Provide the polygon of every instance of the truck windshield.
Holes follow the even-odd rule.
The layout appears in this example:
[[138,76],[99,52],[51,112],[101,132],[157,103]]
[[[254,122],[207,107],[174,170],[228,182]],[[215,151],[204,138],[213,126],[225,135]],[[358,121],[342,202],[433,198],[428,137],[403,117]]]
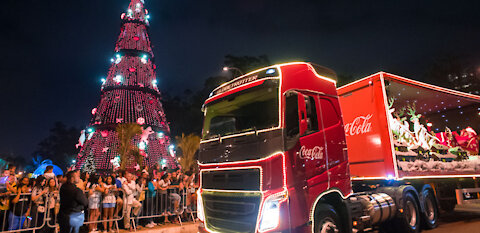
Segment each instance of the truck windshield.
[[219,102],[214,103],[205,107],[205,118],[203,130],[203,139],[209,139],[217,137],[256,130],[271,128],[279,125],[278,87],[262,87],[234,96],[228,96]]

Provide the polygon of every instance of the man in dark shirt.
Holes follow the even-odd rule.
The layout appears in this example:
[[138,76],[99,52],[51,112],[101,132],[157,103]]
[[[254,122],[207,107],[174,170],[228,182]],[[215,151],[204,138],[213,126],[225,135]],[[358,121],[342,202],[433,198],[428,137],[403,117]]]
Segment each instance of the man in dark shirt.
[[84,220],[84,207],[88,205],[88,200],[82,190],[78,188],[75,184],[80,180],[80,176],[79,171],[71,171],[66,174],[67,182],[63,184],[60,190],[60,208],[58,216],[59,220],[60,229],[60,233],[78,233],[81,225],[82,227]]

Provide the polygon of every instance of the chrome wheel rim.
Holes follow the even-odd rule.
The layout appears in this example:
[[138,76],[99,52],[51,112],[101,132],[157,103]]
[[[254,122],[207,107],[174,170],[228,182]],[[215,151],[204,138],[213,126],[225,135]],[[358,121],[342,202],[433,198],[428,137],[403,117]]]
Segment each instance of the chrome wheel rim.
[[406,203],[406,219],[410,226],[414,229],[416,228],[417,220],[417,215],[415,205],[412,201],[408,200]]
[[433,202],[432,202],[431,198],[427,198],[425,202],[425,206],[427,213],[427,217],[430,222],[434,222],[436,216]]
[[320,233],[337,233],[339,232],[337,227],[333,220],[329,218],[326,218],[322,223],[320,226],[321,226]]

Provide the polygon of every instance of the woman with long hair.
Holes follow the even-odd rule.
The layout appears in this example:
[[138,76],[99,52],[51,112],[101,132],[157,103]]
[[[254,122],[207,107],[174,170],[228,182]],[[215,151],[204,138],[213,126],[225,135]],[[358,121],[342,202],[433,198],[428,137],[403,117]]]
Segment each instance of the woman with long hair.
[[[107,176],[106,178],[105,176],[105,181],[103,184],[104,191],[103,192],[104,197],[102,202],[103,208],[103,218],[104,222],[103,223],[104,233],[108,232],[109,231],[114,232],[113,225],[114,212],[116,203],[116,198],[115,193],[117,189],[114,180],[115,179],[111,176]],[[107,220],[109,221],[104,221]]]
[[33,203],[31,211],[32,220],[34,227],[38,227],[42,226],[43,222],[46,212],[46,207],[45,205],[47,200],[47,196],[48,190],[45,186],[46,186],[46,180],[44,176],[37,176],[35,184],[32,190],[32,196],[31,198]]
[[49,222],[45,224],[41,230],[38,232],[43,233],[53,233],[55,228],[49,226],[54,226],[55,224],[56,216],[55,212],[55,208],[59,201],[59,195],[57,186],[57,181],[55,178],[51,178],[47,180],[45,188],[48,191],[47,196],[47,202],[45,206],[46,208],[46,212],[45,210],[46,215],[50,218]]
[[[143,209],[144,215],[147,216],[152,216],[158,214],[156,211],[157,207],[154,202],[156,195],[157,183],[155,178],[154,180],[152,176],[149,176],[146,181],[147,182],[146,193],[146,198],[144,202]],[[156,225],[153,220],[153,218],[149,218],[144,222],[148,223],[144,227],[150,228],[154,227]]]
[[[93,222],[97,221],[100,215],[100,208],[101,196],[104,191],[104,187],[102,185],[102,180],[101,176],[92,175],[89,182],[86,187],[86,190],[88,190],[89,196],[88,200],[89,214],[89,222]],[[92,233],[98,233],[97,227],[97,223],[91,223],[89,226],[89,232]]]

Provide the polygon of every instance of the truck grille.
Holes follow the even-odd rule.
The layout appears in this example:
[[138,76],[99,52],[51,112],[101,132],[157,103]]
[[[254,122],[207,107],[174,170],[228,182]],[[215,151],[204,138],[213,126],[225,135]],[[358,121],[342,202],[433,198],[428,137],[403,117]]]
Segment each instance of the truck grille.
[[260,191],[260,169],[241,169],[239,170],[229,170],[221,171],[223,170],[209,171],[202,171],[202,188],[205,189],[235,190],[250,191]]
[[203,191],[202,196],[204,207],[206,227],[211,230],[219,232],[255,232],[260,203],[261,203],[261,193],[233,193],[217,192]]

